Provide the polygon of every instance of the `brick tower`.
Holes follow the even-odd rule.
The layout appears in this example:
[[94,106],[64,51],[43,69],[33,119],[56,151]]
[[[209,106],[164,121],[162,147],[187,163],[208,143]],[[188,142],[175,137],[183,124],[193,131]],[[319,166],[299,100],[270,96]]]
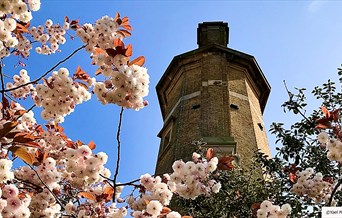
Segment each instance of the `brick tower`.
[[229,154],[236,153],[241,156],[242,165],[248,163],[251,159],[255,150],[259,149],[266,154],[271,155],[268,143],[262,115],[270,92],[270,87],[256,60],[253,56],[228,48],[229,31],[228,24],[223,22],[205,22],[198,25],[197,34],[197,41],[199,48],[174,57],[156,87],[164,124],[158,135],[161,139],[156,169],[156,173],[171,172],[173,162],[178,159],[189,160],[196,149],[190,142],[201,139],[221,154]]

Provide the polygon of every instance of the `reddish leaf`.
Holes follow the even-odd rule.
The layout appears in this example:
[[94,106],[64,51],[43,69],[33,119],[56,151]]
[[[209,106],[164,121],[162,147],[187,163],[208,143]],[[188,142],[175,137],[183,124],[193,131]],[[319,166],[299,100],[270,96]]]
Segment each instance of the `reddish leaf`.
[[322,180],[331,184],[335,183],[334,182],[334,179],[331,177],[324,177]]
[[61,126],[57,124],[59,123],[55,124],[55,128],[56,132],[63,133],[64,129],[62,126]]
[[13,114],[16,115],[20,116],[26,113],[28,111],[24,110],[18,110]]
[[83,70],[82,70],[80,66],[78,66],[75,73],[74,74],[74,78],[79,79],[86,82],[89,80],[90,76]]
[[133,45],[129,44],[126,49],[125,54],[126,57],[128,57],[132,56],[132,46]]
[[194,218],[191,216],[183,216],[180,218]]
[[3,96],[2,99],[2,106],[3,106],[2,110],[4,110],[8,109],[8,108],[10,105],[8,100]]
[[117,50],[111,48],[107,48],[109,49],[106,49],[106,52],[109,56],[114,57],[116,56],[118,52],[117,51]]
[[[320,129],[325,129],[329,128],[329,127],[323,124],[320,123],[316,125],[315,128]],[[329,126],[330,126],[330,125],[329,124]]]
[[128,22],[128,17],[126,15],[125,17],[121,19],[123,24],[127,24]]
[[128,63],[129,66],[134,65],[142,66],[145,62],[145,60],[144,56],[141,56]]
[[65,16],[64,21],[68,23],[69,23],[69,17],[67,16]]
[[23,38],[22,34],[25,33],[29,33],[28,28],[30,25],[30,23],[17,22],[16,24],[16,28],[13,32],[16,34],[17,38]]
[[[317,119],[316,122],[320,127],[317,128],[331,128],[330,118],[328,118],[324,117],[324,118]],[[322,125],[319,125],[320,124]]]
[[104,190],[104,192],[103,193],[111,195],[114,194],[114,189],[112,187],[108,187],[108,185]]
[[49,83],[47,79],[43,78],[42,78],[45,84],[51,89],[55,88],[54,87],[53,83]]
[[79,192],[78,195],[78,197],[83,198],[90,199],[88,200],[96,201],[96,197],[92,194],[88,192]]
[[259,208],[260,210],[260,205],[262,204],[258,203],[253,203],[251,207],[253,212],[253,218],[256,217],[257,217],[257,212]]
[[81,28],[81,26],[79,24],[79,20],[72,20],[70,23],[70,28],[74,30],[78,30],[76,29]]
[[118,33],[124,37],[131,36],[131,33],[129,31],[122,29],[118,30],[117,33]]
[[14,132],[12,131],[6,134],[6,138],[13,139],[17,134],[22,133],[17,131]]
[[114,20],[114,21],[118,22],[116,21],[120,19],[120,25],[121,23],[122,22],[120,18],[120,14],[117,12],[115,17]]
[[163,207],[161,213],[162,214],[167,214],[171,212],[171,209],[167,207]]
[[13,141],[16,142],[24,143],[33,141],[37,138],[36,137],[29,133],[23,132],[16,134]]
[[104,50],[100,48],[95,48],[94,54],[97,55],[101,54],[105,54],[106,53],[105,50]]
[[96,147],[95,143],[92,141],[88,143],[88,147],[92,150],[94,150]]
[[220,158],[218,163],[217,168],[220,170],[231,170],[237,166],[237,157],[236,157],[232,155],[231,155],[229,156],[228,156]]
[[8,122],[4,124],[3,123],[3,127],[4,128],[0,129],[0,138],[4,137],[5,136],[13,129],[18,125],[18,122],[14,121],[10,121],[12,122]]
[[124,44],[122,40],[118,38],[114,39],[114,46],[117,47],[124,47]]
[[333,121],[336,122],[339,120],[339,114],[340,110],[338,109],[335,110],[330,113],[330,114]]
[[327,109],[326,107],[322,106],[321,109],[323,113],[325,116],[325,117],[329,118],[330,117],[330,113]]
[[132,30],[132,29],[131,25],[127,24],[122,24],[121,27],[127,30]]
[[290,172],[289,176],[289,180],[293,183],[295,183],[297,178],[295,174],[291,172]]
[[44,162],[49,156],[49,153],[44,153],[43,158]]
[[79,140],[78,139],[75,143],[77,146],[78,147],[82,146],[83,145],[85,144],[81,141]]
[[14,101],[11,101],[10,105],[13,110],[16,106]]
[[214,156],[214,149],[213,148],[209,148],[206,153],[206,158],[209,162]]
[[13,155],[18,157],[28,164],[30,165],[34,165],[32,164],[38,161],[37,160],[33,154],[29,153],[28,153],[26,149],[21,147],[20,147],[13,146],[8,149],[12,152]]

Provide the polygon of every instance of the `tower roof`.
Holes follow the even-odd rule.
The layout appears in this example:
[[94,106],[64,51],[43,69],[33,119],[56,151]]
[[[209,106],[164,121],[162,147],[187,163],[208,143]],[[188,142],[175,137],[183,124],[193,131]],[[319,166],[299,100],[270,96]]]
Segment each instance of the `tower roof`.
[[270,92],[271,88],[256,60],[253,56],[227,47],[221,44],[215,43],[209,43],[211,44],[201,46],[197,49],[175,56],[167,68],[165,72],[156,87],[158,97],[163,117],[165,118],[165,110],[164,106],[166,103],[165,91],[168,86],[178,71],[177,70],[183,65],[182,60],[189,57],[196,55],[200,53],[211,52],[218,52],[225,53],[227,61],[228,62],[242,66],[247,69],[249,75],[255,84],[260,93],[259,100],[262,113],[265,108]]

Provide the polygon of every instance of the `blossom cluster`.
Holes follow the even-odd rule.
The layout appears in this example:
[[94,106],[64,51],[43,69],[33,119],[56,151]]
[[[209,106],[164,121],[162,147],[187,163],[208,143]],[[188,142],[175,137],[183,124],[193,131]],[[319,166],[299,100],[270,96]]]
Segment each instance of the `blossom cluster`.
[[103,82],[96,82],[93,92],[97,95],[99,101],[105,104],[111,103],[128,108],[132,108],[138,110],[142,108],[148,104],[146,100],[142,99],[148,94],[149,80],[149,76],[146,68],[135,65],[130,66],[126,65],[125,66],[118,68],[115,70],[111,70],[104,74],[109,76],[109,78]]
[[26,1],[16,0],[8,1],[10,0],[2,0],[0,6],[0,17],[4,17],[4,19],[0,21],[0,58],[6,57],[10,55],[9,48],[16,48],[22,52],[23,56],[27,57],[31,48],[30,42],[24,37],[18,37],[14,35],[14,31],[17,27],[17,22],[28,23],[32,18],[31,11],[36,11],[40,9],[40,0],[30,0]]
[[314,200],[318,203],[323,201],[328,202],[331,195],[332,190],[333,186],[332,184],[328,182],[323,180],[323,175],[320,173],[315,173],[315,171],[311,168],[307,168],[306,170],[299,172],[296,173],[297,177],[298,177],[297,181],[293,186],[290,191],[294,193],[299,196],[304,196],[310,198]]
[[104,152],[100,152],[93,156],[91,149],[87,145],[82,145],[76,149],[68,148],[65,152],[65,162],[60,164],[64,164],[65,168],[65,172],[63,172],[63,177],[66,178],[75,187],[82,190],[88,190],[89,187],[94,184],[103,181],[103,177],[100,176],[100,174],[107,178],[111,177],[110,176],[110,171],[106,168],[104,166],[108,159],[108,156]]
[[[97,96],[99,101],[105,104],[111,103],[128,108],[132,108],[137,110],[142,108],[147,105],[147,101],[142,98],[148,95],[149,79],[146,68],[134,64],[132,65],[128,65],[129,58],[118,51],[115,55],[106,52],[107,49],[115,49],[115,39],[121,40],[123,38],[121,34],[118,33],[119,24],[114,19],[107,16],[105,16],[96,21],[95,25],[86,24],[81,28],[77,29],[76,34],[84,43],[87,43],[86,50],[91,53],[91,57],[95,65],[99,66],[98,71],[107,78],[104,82],[97,82],[93,91]],[[121,46],[120,49],[124,49]]]
[[69,75],[69,70],[65,68],[61,68],[57,71],[54,71],[50,77],[46,80],[44,84],[39,84],[36,86],[36,90],[33,94],[33,98],[36,105],[43,108],[41,115],[43,119],[48,120],[52,120],[57,123],[60,123],[64,121],[64,117],[74,111],[76,105],[89,100],[91,97],[90,91],[89,93],[86,88],[73,80]]
[[30,217],[31,213],[28,207],[31,201],[31,197],[27,194],[23,193],[20,193],[18,188],[14,185],[12,184],[8,184],[10,185],[4,185],[0,191],[0,213],[1,217],[7,218],[8,217],[15,217],[26,218]]
[[[107,183],[102,183],[95,186],[91,186],[89,190],[88,194],[97,198],[90,201],[85,201],[77,205],[70,201],[66,204],[65,209],[65,213],[67,216],[80,217],[80,218],[85,217],[98,217],[121,218],[127,216],[127,208],[125,207],[118,208],[116,203],[106,204],[106,202],[110,200],[105,200],[108,194],[108,190],[113,191],[114,189]],[[117,186],[115,195],[118,199],[124,186]]]
[[[217,193],[220,189],[221,185],[220,183],[210,179],[211,173],[215,171],[219,160],[215,157],[208,161],[195,152],[192,161],[185,162],[181,160],[175,161],[172,167],[174,171],[171,175],[165,173],[162,178],[159,176],[153,177],[148,174],[142,175],[140,178],[140,184],[142,187],[140,197],[136,198],[132,196],[126,199],[127,202],[132,210],[134,210],[133,216],[138,218],[151,216],[156,217],[160,215],[164,206],[170,205],[169,204],[174,192],[181,197],[194,199],[203,194],[208,195],[211,193]],[[167,218],[176,218],[181,216],[176,212],[167,213]]]
[[[8,89],[15,88],[22,85],[26,84],[30,82],[30,78],[25,69],[21,69],[23,70],[20,70],[19,75],[14,75],[13,78],[14,83],[9,82],[6,84],[6,88]],[[22,87],[10,91],[11,95],[15,98],[26,98],[29,94],[30,96],[31,92],[35,90],[32,84],[29,84]]]
[[290,213],[291,215],[291,207],[289,204],[285,204],[281,206],[281,207],[277,205],[273,205],[271,201],[266,200],[261,203],[260,208],[257,212],[257,218],[286,218]]
[[203,194],[207,195],[211,193],[211,192],[216,193],[221,189],[221,183],[209,179],[209,175],[216,170],[218,162],[217,157],[213,157],[208,163],[205,159],[199,159],[198,157],[199,155],[195,153],[194,157],[195,156],[198,161],[197,163],[192,161],[184,162],[181,160],[175,162],[172,167],[174,171],[170,176],[170,179],[168,184],[170,188],[184,198],[189,199],[189,198],[194,199],[198,196]]
[[332,161],[336,161],[342,163],[342,157],[341,153],[342,149],[342,143],[340,140],[332,138],[330,138],[328,133],[324,132],[322,132],[317,136],[318,140],[321,144],[322,147],[326,147],[327,151],[328,150],[327,154],[327,158]]
[[53,24],[52,20],[48,19],[47,21],[46,19],[45,26],[41,25],[37,27],[32,27],[29,31],[32,36],[34,40],[41,43],[41,47],[36,47],[35,51],[39,54],[50,55],[51,53],[55,53],[58,49],[60,44],[65,44],[66,40],[65,36],[66,32],[70,27],[69,21],[65,20],[63,24],[64,25],[57,24]]
[[[0,183],[6,183],[6,182],[11,180],[14,179],[14,175],[12,171],[11,170],[13,161],[6,159],[0,159]],[[1,192],[1,188],[0,190]]]

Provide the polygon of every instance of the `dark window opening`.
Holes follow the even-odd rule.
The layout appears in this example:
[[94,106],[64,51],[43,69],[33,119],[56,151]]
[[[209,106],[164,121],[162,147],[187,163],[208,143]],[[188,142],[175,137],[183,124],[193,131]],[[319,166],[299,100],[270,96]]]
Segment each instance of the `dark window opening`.
[[163,146],[164,150],[170,143],[171,135],[171,130],[169,130],[164,137],[163,142]]
[[196,105],[194,105],[193,104],[192,109],[196,109],[200,108],[200,104]]
[[263,127],[261,123],[258,123],[258,125],[261,131],[263,131]]
[[230,104],[230,108],[237,110],[240,108],[238,106],[234,104]]

